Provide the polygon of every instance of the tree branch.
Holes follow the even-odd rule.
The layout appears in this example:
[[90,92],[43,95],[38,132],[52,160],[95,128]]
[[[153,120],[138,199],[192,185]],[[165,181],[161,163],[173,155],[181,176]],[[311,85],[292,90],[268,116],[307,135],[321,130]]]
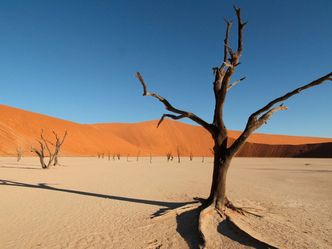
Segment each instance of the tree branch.
[[188,116],[184,114],[176,116],[177,115],[167,114],[163,114],[160,119],[157,125],[158,128],[160,125],[166,117],[170,118],[174,120],[178,120],[183,118],[187,118]]
[[240,8],[236,8],[234,5],[234,9],[236,13],[238,21],[238,44],[237,53],[238,59],[241,56],[243,48],[243,30],[247,22],[242,22],[241,16],[241,12]]
[[[215,88],[216,101],[214,116],[214,123],[217,127],[221,129],[223,136],[227,136],[227,130],[223,121],[223,111],[224,105],[226,98],[227,91],[229,88],[229,84],[233,74],[235,72],[235,68],[239,63],[239,59],[241,55],[242,51],[242,37],[243,29],[245,24],[242,21],[241,16],[240,9],[234,8],[237,16],[238,22],[238,49],[236,53],[232,50],[228,44],[228,35],[230,27],[229,22],[227,22],[226,38],[225,39],[226,41],[224,47],[224,51],[228,51],[230,57],[230,66],[229,64],[226,71],[222,70],[219,76],[217,71],[215,83]],[[225,61],[224,64],[227,65],[228,61]],[[216,93],[216,88],[219,91]],[[217,84],[218,88],[216,86]]]
[[[151,96],[157,99],[164,104],[165,109],[174,113],[179,114],[180,114],[180,116],[186,117],[192,120],[202,126],[212,134],[214,132],[213,130],[213,126],[202,119],[193,113],[181,110],[174,107],[168,102],[168,100],[156,93],[150,92],[148,91],[147,86],[143,78],[139,72],[137,72],[136,75],[137,79],[139,80],[143,87],[143,96]],[[161,122],[159,121],[160,124],[165,117],[170,117],[170,114],[168,114],[163,118],[162,118]]]
[[227,92],[229,90],[236,85],[242,81],[246,79],[246,77],[244,77],[228,85]]
[[331,80],[332,72],[330,73],[324,76],[294,90],[280,97],[275,99],[254,113],[249,117],[245,128],[241,135],[236,139],[234,143],[230,146],[229,151],[230,154],[233,155],[238,152],[253,132],[269,120],[274,113],[280,110],[287,110],[287,107],[282,105],[275,107],[274,106],[278,103],[282,102],[306,89],[319,85],[323,83],[328,80]]
[[229,46],[229,34],[231,29],[232,23],[232,22],[225,19],[226,25],[226,30],[224,42],[224,53],[223,64],[228,62],[228,52],[230,47]]
[[277,98],[270,102],[262,108],[251,115],[256,116],[257,116],[264,112],[265,112],[270,109],[270,108],[276,104],[286,100],[294,95],[298,94],[299,93],[304,90],[323,83],[323,82],[327,80],[331,80],[330,77],[332,76],[332,72],[330,72],[330,73],[305,85],[298,88],[278,98]]

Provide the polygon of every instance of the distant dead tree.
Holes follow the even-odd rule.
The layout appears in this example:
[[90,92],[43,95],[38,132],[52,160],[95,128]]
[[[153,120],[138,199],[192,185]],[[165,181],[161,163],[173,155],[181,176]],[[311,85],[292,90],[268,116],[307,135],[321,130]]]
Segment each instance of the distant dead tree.
[[168,163],[171,159],[172,162],[173,158],[172,154],[173,153],[169,152],[166,154],[167,161]]
[[283,95],[271,101],[253,113],[248,118],[247,123],[242,133],[232,144],[228,144],[228,132],[224,122],[224,106],[227,93],[236,85],[243,81],[245,77],[240,78],[232,83],[231,80],[234,73],[240,64],[240,59],[243,49],[243,31],[246,23],[242,21],[240,9],[234,7],[237,18],[237,49],[233,50],[230,45],[229,38],[232,23],[226,20],[226,31],[225,35],[222,62],[220,66],[213,68],[214,79],[213,86],[215,104],[213,114],[213,122],[209,123],[204,120],[193,113],[176,108],[167,99],[156,93],[148,91],[147,85],[139,72],[135,73],[137,78],[143,87],[143,96],[150,96],[158,100],[163,103],[166,109],[175,114],[163,114],[158,124],[158,127],[166,117],[176,120],[184,118],[188,118],[205,128],[212,136],[214,143],[213,154],[214,152],[214,165],[212,177],[212,182],[209,197],[204,201],[200,210],[208,207],[216,210],[226,215],[225,210],[227,208],[236,209],[226,196],[226,181],[227,173],[233,158],[240,150],[252,133],[268,121],[275,112],[288,109],[282,102],[286,100],[302,91],[321,84],[327,81],[332,81],[332,72],[329,73],[313,81]]
[[189,157],[190,161],[194,160],[193,159],[193,155],[191,151]]
[[140,151],[140,149],[137,154],[136,161],[139,161]]
[[120,160],[121,155],[118,153],[117,155],[117,159]]
[[202,163],[204,163],[204,156],[202,156]]
[[98,152],[97,156],[99,160],[100,158],[101,157],[99,153]]
[[150,163],[152,163],[152,154],[150,152]]
[[[30,151],[36,153],[40,160],[41,165],[43,169],[46,169],[50,167],[54,161],[54,153],[51,152],[50,145],[51,143],[47,140],[45,138],[43,134],[43,130],[42,130],[40,135],[40,139],[36,139],[39,144],[40,148],[39,149],[32,147]],[[45,159],[47,157],[48,157],[48,161],[46,164]],[[46,153],[48,154],[45,154]]]
[[18,162],[22,159],[24,152],[23,148],[22,147],[18,147],[16,148],[17,162]]
[[115,155],[114,153],[112,159],[115,160]]
[[110,162],[110,158],[111,156],[109,152],[108,151],[108,159]]
[[102,153],[101,156],[102,159],[104,159],[104,153]]
[[55,137],[55,142],[54,147],[55,145],[54,157],[54,161],[53,166],[55,166],[59,164],[58,159],[59,154],[61,149],[61,147],[63,144],[66,138],[68,133],[67,132],[66,130],[62,138],[58,136],[58,134],[54,131],[52,131]]
[[178,163],[182,162],[181,161],[180,149],[178,147],[177,149],[177,153]]

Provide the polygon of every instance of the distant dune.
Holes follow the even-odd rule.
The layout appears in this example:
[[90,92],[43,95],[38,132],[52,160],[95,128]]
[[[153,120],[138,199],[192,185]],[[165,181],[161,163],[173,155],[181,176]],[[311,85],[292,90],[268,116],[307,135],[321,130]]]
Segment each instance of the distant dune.
[[[177,147],[183,156],[191,153],[196,156],[212,156],[211,150],[213,146],[213,142],[210,136],[203,128],[170,120],[165,120],[159,128],[156,128],[157,120],[131,124],[125,123],[93,124],[80,124],[51,117],[3,105],[0,105],[0,155],[14,155],[17,147],[23,147],[26,154],[30,154],[31,146],[37,146],[36,140],[39,136],[42,129],[49,140],[53,140],[52,129],[61,135],[66,129],[68,132],[68,137],[62,149],[62,155],[73,156],[94,156],[98,153],[113,154],[119,153],[124,156],[149,155],[149,154],[162,156],[169,152],[176,154]],[[263,134],[254,134],[249,141],[237,156],[274,157],[332,157],[332,138],[326,138],[291,136]],[[238,131],[229,131],[230,143],[241,133]]]

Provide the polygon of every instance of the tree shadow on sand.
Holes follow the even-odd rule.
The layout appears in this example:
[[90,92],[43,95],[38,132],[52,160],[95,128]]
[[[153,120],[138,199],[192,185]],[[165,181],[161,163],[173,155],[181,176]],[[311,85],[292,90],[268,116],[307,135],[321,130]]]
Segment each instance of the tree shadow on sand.
[[176,216],[177,228],[176,230],[186,242],[189,248],[192,249],[199,249],[201,244],[202,244],[202,240],[200,239],[200,235],[198,231],[198,224],[199,210],[200,209],[196,208],[182,213]]
[[168,202],[162,201],[148,200],[126,197],[118,196],[102,194],[75,190],[59,188],[51,186],[50,187],[48,183],[44,183],[32,184],[19,182],[15,181],[0,179],[0,185],[7,186],[19,187],[28,188],[33,188],[38,189],[55,191],[75,194],[100,198],[102,198],[120,201],[130,202],[143,204],[163,207],[153,214],[154,216],[158,216],[173,209],[179,208],[188,204],[196,203],[198,201],[184,202]]
[[235,241],[244,246],[247,246],[251,248],[264,249],[278,249],[270,245],[260,241],[256,239],[244,231],[239,228],[232,222],[227,218],[220,222],[217,228],[217,230],[221,235],[226,237],[233,241]]
[[39,169],[38,167],[27,167],[21,166],[23,167],[17,166],[11,166],[4,165],[0,166],[0,168],[15,169],[27,169],[32,170],[30,169],[35,170],[42,170],[42,169],[39,165]]

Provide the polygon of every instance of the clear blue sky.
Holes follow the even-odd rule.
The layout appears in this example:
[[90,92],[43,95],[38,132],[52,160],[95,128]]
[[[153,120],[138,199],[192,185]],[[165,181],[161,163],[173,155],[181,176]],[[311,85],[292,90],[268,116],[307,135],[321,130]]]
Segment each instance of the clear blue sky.
[[[211,122],[213,112],[212,67],[219,65],[222,57],[222,47],[224,35],[224,17],[234,20],[233,3],[242,8],[243,18],[248,21],[244,36],[244,53],[236,77],[247,76],[247,80],[232,89],[227,99],[225,121],[229,129],[243,129],[249,114],[276,97],[331,71],[332,67],[332,0],[303,1],[297,0],[236,1],[210,0],[113,0],[78,1],[64,0],[51,1],[39,0],[0,0],[0,103],[81,123],[114,122],[135,122],[159,118],[164,111],[162,105],[154,99],[141,96],[142,90],[134,75],[135,71],[140,71],[149,85],[150,90],[159,92],[176,106],[193,112]],[[316,88],[306,91],[286,102],[290,110],[278,113],[258,132],[332,137],[332,83],[327,83]],[[231,39],[236,39],[234,32]]]

